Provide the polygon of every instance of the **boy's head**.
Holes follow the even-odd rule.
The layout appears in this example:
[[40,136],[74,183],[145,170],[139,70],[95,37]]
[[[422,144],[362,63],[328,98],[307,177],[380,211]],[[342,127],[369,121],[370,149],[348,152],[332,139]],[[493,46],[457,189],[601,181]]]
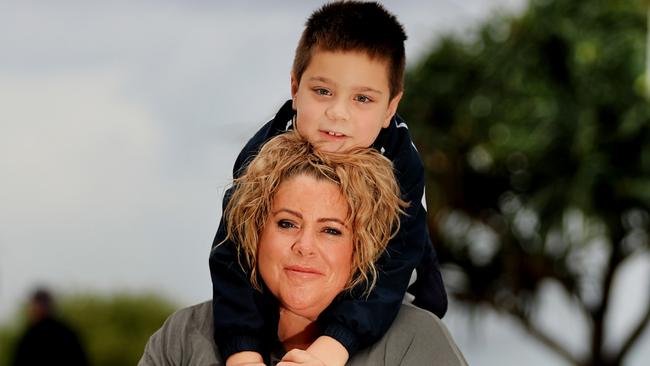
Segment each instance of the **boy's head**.
[[371,146],[382,127],[386,127],[396,110],[402,94],[405,59],[404,43],[406,36],[403,28],[396,18],[377,3],[369,2],[346,1],[327,4],[312,14],[308,20],[296,51],[291,77],[293,105],[297,113],[296,127],[302,135],[317,146],[326,150],[345,151],[357,146]]
[[404,42],[407,37],[401,24],[397,21],[396,17],[388,12],[379,4],[373,2],[341,1],[327,4],[312,14],[308,20],[297,47],[293,65],[293,73],[299,81],[312,58],[314,50],[338,52],[355,52],[364,53],[372,59],[387,62],[390,93],[391,99],[402,91],[405,62]]

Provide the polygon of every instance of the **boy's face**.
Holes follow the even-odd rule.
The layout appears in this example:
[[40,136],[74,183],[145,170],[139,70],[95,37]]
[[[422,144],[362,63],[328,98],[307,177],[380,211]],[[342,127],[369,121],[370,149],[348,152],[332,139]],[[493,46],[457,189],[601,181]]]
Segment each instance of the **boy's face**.
[[397,108],[402,92],[389,101],[388,63],[382,60],[372,60],[363,52],[332,52],[315,49],[310,62],[299,81],[292,73],[291,88],[293,100],[293,107],[297,112],[296,128],[301,135],[319,149],[331,152],[345,152],[355,147],[368,147],[375,141],[382,127],[387,127]]

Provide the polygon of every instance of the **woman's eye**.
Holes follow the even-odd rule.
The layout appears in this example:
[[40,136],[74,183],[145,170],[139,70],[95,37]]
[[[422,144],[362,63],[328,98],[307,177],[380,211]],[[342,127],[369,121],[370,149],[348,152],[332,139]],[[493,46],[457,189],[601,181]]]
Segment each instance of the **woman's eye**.
[[292,222],[285,220],[282,220],[278,221],[278,227],[286,229],[295,227],[295,226]]
[[331,95],[330,91],[326,89],[322,88],[315,88],[314,90],[316,94],[320,95],[327,96]]
[[356,96],[355,100],[361,103],[368,103],[372,102],[372,99],[367,96],[363,95],[359,95],[357,96]]
[[326,228],[325,227],[324,232],[331,235],[336,235],[338,236],[342,234],[340,230],[333,228]]

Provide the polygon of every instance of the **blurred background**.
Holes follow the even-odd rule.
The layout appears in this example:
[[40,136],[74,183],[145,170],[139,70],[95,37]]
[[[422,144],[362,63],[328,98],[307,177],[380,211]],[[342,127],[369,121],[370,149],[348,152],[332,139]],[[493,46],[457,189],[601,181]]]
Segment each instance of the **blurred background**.
[[[45,286],[56,296],[59,313],[79,334],[92,365],[136,364],[147,338],[173,310],[211,298],[211,286],[207,261],[234,159],[246,140],[289,98],[289,75],[294,49],[306,18],[322,1],[227,2],[163,0],[96,2],[65,0],[0,2],[0,365],[6,365],[28,317],[24,308],[34,287]],[[407,121],[426,166],[431,235],[439,255],[452,304],[444,320],[471,365],[645,365],[650,357],[650,251],[648,242],[650,195],[650,107],[647,102],[647,2],[639,0],[535,0],[391,1],[382,2],[403,22],[409,36],[406,92],[399,112]]]

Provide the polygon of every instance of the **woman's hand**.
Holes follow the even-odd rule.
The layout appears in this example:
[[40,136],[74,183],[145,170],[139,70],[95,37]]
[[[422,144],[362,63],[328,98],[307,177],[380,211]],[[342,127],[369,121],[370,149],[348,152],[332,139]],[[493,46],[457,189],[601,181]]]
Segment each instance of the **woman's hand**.
[[327,366],[325,363],[310,353],[306,351],[298,349],[293,349],[285,354],[281,361],[276,364],[276,366]]

